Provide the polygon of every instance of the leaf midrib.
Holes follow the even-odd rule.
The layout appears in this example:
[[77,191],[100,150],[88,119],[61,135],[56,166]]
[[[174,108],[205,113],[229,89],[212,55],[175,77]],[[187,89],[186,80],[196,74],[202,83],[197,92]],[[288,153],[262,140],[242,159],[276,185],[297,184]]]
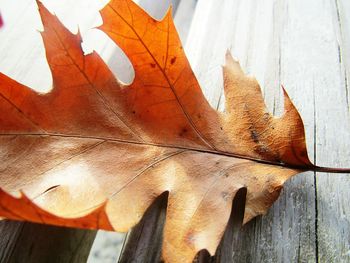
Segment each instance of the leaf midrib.
[[217,155],[231,157],[235,158],[248,160],[264,164],[269,165],[279,166],[287,168],[305,170],[309,170],[312,168],[305,166],[295,166],[275,161],[271,161],[252,157],[224,151],[216,150],[212,150],[205,148],[200,148],[189,146],[183,145],[177,145],[160,143],[144,142],[115,138],[111,137],[99,136],[79,135],[73,134],[49,133],[1,133],[0,137],[7,136],[25,136],[48,137],[60,137],[65,138],[84,139],[99,140],[107,142],[111,142],[128,144],[137,145],[152,146],[166,148],[170,148],[174,149],[192,151]]

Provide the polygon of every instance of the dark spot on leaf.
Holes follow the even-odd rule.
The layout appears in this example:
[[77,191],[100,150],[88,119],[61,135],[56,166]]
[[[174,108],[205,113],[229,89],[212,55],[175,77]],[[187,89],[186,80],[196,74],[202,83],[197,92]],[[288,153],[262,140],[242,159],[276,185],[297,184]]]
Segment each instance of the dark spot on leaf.
[[265,122],[269,121],[270,117],[270,113],[265,112],[263,116],[263,119]]
[[280,162],[281,162],[281,157],[279,153],[280,152],[275,152],[277,153],[273,154],[273,156],[275,160],[275,161]]
[[259,145],[255,150],[259,153],[261,154],[268,153],[269,152],[269,148],[263,145]]
[[193,244],[194,240],[195,242],[195,237],[193,231],[190,231],[186,234],[185,239],[188,244]]
[[309,156],[307,155],[307,151],[305,149],[300,152],[300,156],[305,157]]
[[188,130],[186,129],[188,128],[183,128],[180,132],[179,135],[180,137],[184,136],[185,132],[186,134]]
[[173,65],[176,61],[176,57],[173,57],[170,61],[171,65]]
[[154,63],[150,63],[150,66],[153,68],[157,67],[156,66],[156,64]]
[[223,130],[223,127],[220,127],[221,130]]
[[133,110],[132,113],[135,114],[136,114],[135,110]]
[[259,143],[259,135],[256,130],[251,129],[250,131],[251,135],[251,137],[255,143]]

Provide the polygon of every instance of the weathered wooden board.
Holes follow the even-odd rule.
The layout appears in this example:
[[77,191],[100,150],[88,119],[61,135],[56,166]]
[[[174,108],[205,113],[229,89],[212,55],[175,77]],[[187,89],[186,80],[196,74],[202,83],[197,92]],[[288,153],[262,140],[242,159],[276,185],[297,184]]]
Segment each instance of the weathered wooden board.
[[50,227],[37,224],[17,222],[13,221],[0,221],[0,228],[1,237],[0,242],[0,262],[5,263],[22,263],[60,263],[64,262],[79,263],[86,262],[92,244],[97,231],[57,227],[53,226]]
[[[349,1],[330,1],[325,3],[323,10],[324,16],[324,40],[319,42],[319,49],[320,55],[317,59],[319,68],[319,76],[315,82],[315,97],[316,141],[316,163],[332,166],[349,166],[350,158],[350,144],[349,87],[350,59],[350,22],[349,18],[350,12],[350,6]],[[350,262],[350,208],[349,204],[350,196],[350,175],[316,174],[318,229],[317,233],[319,257],[320,262]]]
[[[309,155],[318,165],[331,166],[350,166],[350,122],[349,118],[350,82],[350,2],[346,0],[278,0],[274,1],[244,0],[199,0],[186,46],[186,51],[207,97],[213,106],[223,110],[222,83],[221,67],[224,63],[224,55],[227,49],[231,50],[234,56],[238,58],[246,72],[256,76],[263,89],[263,93],[269,109],[276,114],[281,114],[282,105],[280,84],[283,84],[302,115],[306,127]],[[348,202],[350,195],[350,175],[304,173],[292,178],[286,185],[280,198],[266,216],[261,217],[249,223],[238,233],[233,246],[233,260],[237,262],[350,262],[350,209]],[[10,75],[23,83],[35,88],[49,89],[51,80],[45,60],[40,36],[35,31],[40,28],[40,21],[33,1],[25,0],[16,1],[16,5],[7,0],[0,0],[0,8],[5,20],[5,28],[0,31],[0,71]],[[116,47],[109,43],[101,42],[98,48],[105,59],[116,56]],[[130,79],[132,72],[128,71],[123,79],[124,64],[109,60],[114,72],[124,81]],[[177,6],[175,20],[182,20],[180,16],[188,18],[192,15],[184,15],[187,8],[181,8],[186,3],[182,0]],[[100,21],[91,14],[88,19],[79,23],[82,29],[94,26]],[[192,19],[188,19],[180,29],[180,34],[186,35],[186,29]],[[94,37],[91,32],[85,35],[87,49]],[[94,1],[85,1],[84,7],[90,9]],[[194,5],[194,1],[185,0],[187,5]],[[63,16],[68,13],[62,9],[58,14]],[[21,34],[16,33],[15,28],[21,28]],[[95,10],[106,1],[100,1]],[[28,64],[32,65],[31,69],[26,68]],[[77,6],[76,13],[81,12]]]
[[[273,113],[281,114],[282,105],[280,84],[283,84],[300,112],[305,123],[309,155],[318,165],[339,167],[349,165],[350,141],[348,92],[349,56],[349,14],[350,10],[348,1],[287,1],[229,0],[225,1],[199,0],[186,47],[191,62],[202,86],[209,97],[213,107],[222,95],[222,85],[221,66],[224,62],[224,54],[228,48],[240,62],[246,72],[256,76],[263,89],[263,93],[268,107]],[[350,212],[348,204],[350,189],[350,175],[314,174],[310,172],[296,176],[287,183],[281,196],[267,215],[254,220],[243,227],[234,245],[233,258],[235,262],[350,262]],[[221,106],[224,99],[220,99]]]

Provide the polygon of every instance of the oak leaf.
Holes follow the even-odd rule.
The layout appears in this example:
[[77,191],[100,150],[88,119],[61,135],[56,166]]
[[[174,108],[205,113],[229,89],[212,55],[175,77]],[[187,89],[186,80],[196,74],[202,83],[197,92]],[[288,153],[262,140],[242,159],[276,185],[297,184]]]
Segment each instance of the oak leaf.
[[156,197],[168,191],[168,200],[163,249],[163,257],[168,262],[191,262],[198,250],[205,249],[214,254],[229,218],[233,199],[240,189],[247,188],[244,222],[266,212],[279,195],[284,182],[297,173],[307,170],[323,169],[312,165],[307,156],[303,124],[300,115],[284,91],[285,112],[281,117],[273,117],[266,108],[256,79],[245,76],[237,62],[228,53],[224,68],[225,112],[221,113],[211,108],[204,96],[187,60],[169,11],[162,21],[156,21],[130,0],[112,0],[101,12],[104,24],[99,28],[122,48],[134,67],[136,77],[129,86],[120,84],[96,52],[85,56],[82,51],[80,35],[71,33],[38,2],[44,29],[42,33],[47,59],[53,78],[53,90],[47,94],[40,94],[0,73],[0,172],[0,217],[73,227],[96,228],[125,232],[137,223]]

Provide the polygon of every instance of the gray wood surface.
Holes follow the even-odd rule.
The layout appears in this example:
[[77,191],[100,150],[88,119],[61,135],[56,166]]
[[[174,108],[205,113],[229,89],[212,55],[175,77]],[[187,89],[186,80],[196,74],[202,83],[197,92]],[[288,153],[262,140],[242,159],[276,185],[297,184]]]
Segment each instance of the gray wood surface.
[[[199,0],[186,43],[186,52],[205,93],[213,107],[223,109],[222,80],[221,67],[224,63],[224,54],[228,48],[240,62],[246,72],[255,76],[261,85],[268,108],[277,115],[283,111],[280,83],[284,85],[304,120],[310,159],[323,166],[350,167],[350,119],[349,112],[350,90],[350,0],[338,0]],[[294,177],[286,184],[281,196],[267,214],[252,221],[232,235],[228,231],[223,245],[218,249],[225,255],[215,259],[219,262],[229,262],[231,247],[233,262],[350,262],[350,179],[349,175],[312,173],[308,172]],[[15,6],[11,0],[0,0],[0,10],[5,21],[5,27],[0,30],[0,70],[21,82],[38,90],[47,91],[51,84],[50,74],[45,60],[43,46],[36,30],[41,28],[34,1],[18,0]],[[108,58],[117,55],[116,47],[107,41],[101,41],[96,44],[95,37],[99,34],[88,29],[98,24],[99,20],[94,12],[90,12],[79,23],[84,38],[86,51],[93,47],[99,51],[120,79],[126,82],[132,77],[132,71],[123,74],[125,67]],[[60,8],[56,1],[43,1],[49,3],[70,29],[75,30],[74,22],[83,8],[96,11],[103,5],[102,1],[76,1],[67,8]],[[13,223],[7,227],[7,232],[1,231],[2,236],[13,234],[11,243],[15,242],[22,225],[18,224],[13,230]],[[180,31],[185,37],[191,19],[187,19]],[[203,253],[201,261],[209,261],[208,256]],[[191,17],[190,13],[181,13],[183,17]],[[176,8],[180,12],[183,1]]]
[[[338,167],[349,166],[350,141],[349,116],[349,35],[349,1],[321,1],[317,0],[299,1],[287,1],[229,0],[225,1],[199,0],[187,44],[187,52],[201,84],[214,107],[218,101],[223,104],[221,66],[224,62],[224,54],[228,48],[240,62],[246,73],[256,76],[262,87],[268,108],[277,115],[282,113],[282,105],[280,84],[284,85],[303,118],[306,129],[309,157],[319,165]],[[348,203],[350,191],[350,175],[323,174],[307,172],[292,178],[285,186],[283,193],[267,215],[257,218],[242,228],[233,246],[233,262],[350,262],[350,212]]]
[[37,224],[9,221],[0,221],[0,228],[1,237],[0,242],[0,263],[56,263],[77,263],[86,262],[88,255],[97,231],[47,226]]
[[161,259],[161,251],[163,231],[166,216],[167,198],[167,194],[164,194],[159,197],[156,200],[146,211],[142,219],[128,234],[121,253],[118,262],[123,263],[150,263],[159,262]]

